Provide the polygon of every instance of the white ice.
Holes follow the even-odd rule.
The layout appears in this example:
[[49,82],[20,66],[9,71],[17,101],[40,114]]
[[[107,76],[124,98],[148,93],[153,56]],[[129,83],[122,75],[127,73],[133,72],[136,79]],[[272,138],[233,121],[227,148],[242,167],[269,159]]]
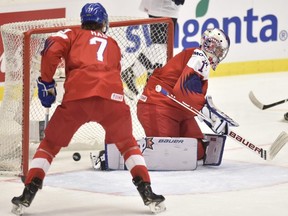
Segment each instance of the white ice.
[[[227,138],[222,164],[218,167],[203,167],[200,162],[196,171],[166,172],[150,172],[154,192],[165,195],[167,211],[158,215],[164,216],[264,216],[279,215],[284,216],[288,215],[288,143],[272,161],[265,161],[249,150],[233,140]],[[131,181],[128,171],[111,171],[105,172],[92,170],[88,151],[81,151],[82,159],[77,162],[72,160],[73,151],[62,151],[54,161],[45,180],[43,189],[37,195],[31,206],[26,209],[26,215],[57,216],[69,215],[98,216],[114,216],[151,215],[147,207],[143,205],[142,201]],[[251,89],[261,102],[270,103],[287,98],[288,87],[287,83],[288,77],[288,72],[246,75],[215,78],[211,78],[208,94],[212,95],[215,105],[237,121],[241,126],[232,129],[260,147],[267,149],[282,131],[288,132],[288,122],[283,119],[284,113],[288,112],[288,102],[266,110],[260,110],[251,103],[247,95]],[[24,186],[18,178],[0,176],[0,216],[11,215],[11,197],[21,195]],[[210,132],[205,126],[201,125],[204,132]]]

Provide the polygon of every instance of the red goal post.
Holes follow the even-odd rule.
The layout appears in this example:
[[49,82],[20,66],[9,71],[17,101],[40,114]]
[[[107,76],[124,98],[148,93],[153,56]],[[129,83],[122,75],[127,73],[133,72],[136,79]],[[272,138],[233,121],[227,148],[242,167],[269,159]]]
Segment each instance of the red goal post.
[[[3,100],[0,107],[0,126],[2,131],[0,133],[0,174],[11,173],[18,175],[25,176],[29,168],[29,161],[32,154],[31,147],[34,143],[38,144],[41,138],[41,124],[44,118],[44,109],[40,104],[36,94],[35,78],[39,75],[39,53],[46,37],[58,31],[69,28],[79,28],[80,20],[53,19],[55,20],[41,20],[6,24],[1,27],[1,32],[4,48],[6,67],[5,75],[4,94]],[[136,117],[136,104],[149,76],[153,69],[166,63],[173,55],[173,48],[174,32],[172,19],[167,18],[147,19],[123,17],[112,18],[107,34],[111,36],[118,42],[123,56],[121,73],[125,92],[125,100],[130,107],[133,124],[133,133],[136,139],[140,139],[145,135],[141,126]],[[97,148],[101,148],[105,133],[97,123],[91,124],[83,125],[83,130],[78,130],[72,140],[78,143],[90,141],[98,144]],[[58,77],[54,78],[59,81],[59,89],[63,83],[63,68],[64,62],[58,67]],[[57,99],[57,103],[53,105],[50,111],[50,116],[52,115],[57,105],[61,103],[61,99]],[[35,139],[31,132],[35,132],[35,127],[39,136],[39,140]],[[95,145],[91,147],[95,149]]]

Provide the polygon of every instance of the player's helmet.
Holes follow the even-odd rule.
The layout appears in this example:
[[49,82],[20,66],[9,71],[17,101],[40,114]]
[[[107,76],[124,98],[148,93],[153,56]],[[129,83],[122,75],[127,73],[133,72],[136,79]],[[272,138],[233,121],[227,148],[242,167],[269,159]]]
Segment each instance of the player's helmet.
[[202,34],[201,41],[201,48],[206,54],[210,62],[212,69],[215,70],[217,66],[226,56],[229,50],[230,44],[230,40],[228,36],[221,30],[216,28],[212,29],[208,29]]
[[82,24],[85,23],[93,22],[101,24],[103,24],[103,29],[101,30],[105,33],[106,33],[109,27],[108,15],[104,7],[99,3],[86,3],[88,4],[84,5],[81,11],[80,15]]

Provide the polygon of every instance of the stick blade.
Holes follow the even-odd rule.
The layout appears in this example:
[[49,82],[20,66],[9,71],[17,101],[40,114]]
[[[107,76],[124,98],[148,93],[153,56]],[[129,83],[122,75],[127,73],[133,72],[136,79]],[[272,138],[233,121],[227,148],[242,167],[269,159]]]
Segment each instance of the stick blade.
[[257,99],[252,91],[249,92],[249,97],[252,103],[258,108],[262,110],[264,109],[264,105]]
[[269,150],[269,156],[270,160],[273,160],[278,153],[284,146],[288,141],[288,134],[284,131],[282,131],[277,138],[270,147]]

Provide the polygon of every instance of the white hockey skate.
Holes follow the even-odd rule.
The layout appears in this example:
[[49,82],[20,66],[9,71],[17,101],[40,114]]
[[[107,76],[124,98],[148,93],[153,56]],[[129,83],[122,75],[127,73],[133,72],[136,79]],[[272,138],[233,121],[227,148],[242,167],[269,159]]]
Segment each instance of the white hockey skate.
[[92,167],[96,170],[108,170],[106,169],[105,158],[105,150],[102,150],[98,152],[90,152],[90,157],[92,165]]

